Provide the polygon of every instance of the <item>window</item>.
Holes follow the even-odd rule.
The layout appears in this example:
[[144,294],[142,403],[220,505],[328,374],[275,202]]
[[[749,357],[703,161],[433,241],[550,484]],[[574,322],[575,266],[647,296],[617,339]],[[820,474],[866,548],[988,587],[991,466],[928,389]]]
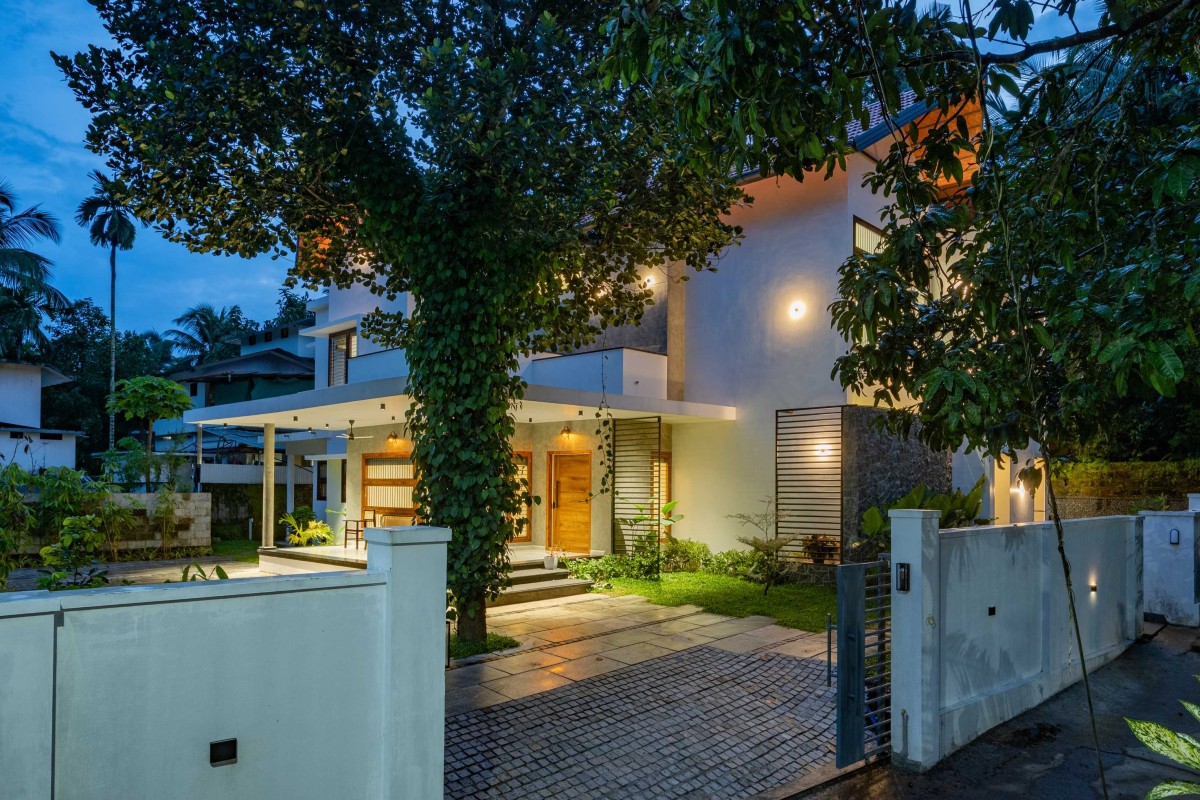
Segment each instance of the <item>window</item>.
[[285,328],[280,331],[280,338],[285,339],[289,338],[290,334],[290,328]]
[[60,441],[63,439],[63,435],[59,433],[41,433],[39,437],[43,440],[51,441]]
[[854,217],[854,252],[866,254],[877,253],[882,247],[884,238],[882,230],[875,226],[857,217]]
[[248,339],[248,345],[255,345],[257,342],[257,334],[251,334]]
[[522,484],[521,499],[521,509],[516,518],[523,521],[519,530],[512,540],[522,542],[531,541],[531,529],[532,519],[531,514],[533,499],[532,481],[533,477],[532,469],[533,457],[532,452],[522,451],[514,451],[514,460],[518,481]]
[[269,343],[273,341],[273,332],[267,331],[264,335],[264,342]]
[[198,392],[198,384],[194,382],[189,383],[189,395],[192,397],[196,397]]
[[374,517],[379,525],[407,525],[415,523],[415,507],[413,494],[416,483],[415,467],[410,454],[378,453],[369,453],[362,456],[362,507],[364,519],[368,516],[367,512],[374,512]]
[[357,338],[354,328],[349,330],[329,335],[329,367],[328,386],[342,385],[348,383],[348,360],[356,356],[357,344]]
[[317,462],[317,476],[316,499],[320,501],[327,501],[328,497],[328,461],[322,460]]

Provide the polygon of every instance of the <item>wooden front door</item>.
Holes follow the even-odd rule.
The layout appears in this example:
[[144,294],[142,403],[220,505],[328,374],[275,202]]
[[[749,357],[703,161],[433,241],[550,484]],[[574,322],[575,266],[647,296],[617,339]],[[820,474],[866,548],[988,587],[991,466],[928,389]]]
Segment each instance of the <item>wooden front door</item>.
[[589,553],[591,549],[591,510],[590,506],[592,453],[588,451],[581,453],[550,453],[550,463],[550,544],[572,553]]

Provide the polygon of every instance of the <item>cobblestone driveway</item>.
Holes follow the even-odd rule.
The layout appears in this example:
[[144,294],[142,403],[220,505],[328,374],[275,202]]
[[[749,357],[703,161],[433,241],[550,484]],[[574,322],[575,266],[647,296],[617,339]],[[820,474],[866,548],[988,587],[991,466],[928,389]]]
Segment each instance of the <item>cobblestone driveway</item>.
[[776,653],[737,653],[702,645],[530,696],[447,718],[446,794],[447,798],[741,798],[779,786],[833,760],[834,694],[825,684],[825,661]]

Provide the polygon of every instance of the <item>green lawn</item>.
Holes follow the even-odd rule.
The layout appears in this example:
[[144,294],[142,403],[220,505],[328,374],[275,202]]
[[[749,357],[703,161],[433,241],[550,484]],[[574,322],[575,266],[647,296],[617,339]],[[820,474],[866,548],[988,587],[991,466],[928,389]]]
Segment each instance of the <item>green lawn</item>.
[[613,588],[603,590],[607,594],[643,596],[651,602],[665,606],[696,605],[708,612],[737,617],[764,615],[774,617],[779,625],[813,632],[826,630],[826,614],[836,613],[836,592],[830,588],[789,584],[775,586],[764,596],[762,586],[735,577],[698,573],[662,573],[660,581],[629,578],[611,578]]
[[257,564],[259,559],[257,551],[260,543],[254,540],[242,539],[222,539],[212,541],[213,555],[229,558],[235,561]]

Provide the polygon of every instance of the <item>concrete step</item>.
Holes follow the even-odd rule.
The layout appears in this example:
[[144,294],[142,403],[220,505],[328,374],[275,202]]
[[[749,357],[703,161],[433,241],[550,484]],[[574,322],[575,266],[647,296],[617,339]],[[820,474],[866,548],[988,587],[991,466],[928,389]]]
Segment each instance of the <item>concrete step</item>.
[[569,578],[570,574],[567,570],[563,569],[546,570],[540,566],[514,569],[510,572],[510,579],[513,585],[520,585],[552,581]]
[[580,579],[564,578],[563,579],[545,580],[533,583],[516,584],[505,589],[497,599],[488,604],[493,607],[584,594],[592,587],[592,582]]

